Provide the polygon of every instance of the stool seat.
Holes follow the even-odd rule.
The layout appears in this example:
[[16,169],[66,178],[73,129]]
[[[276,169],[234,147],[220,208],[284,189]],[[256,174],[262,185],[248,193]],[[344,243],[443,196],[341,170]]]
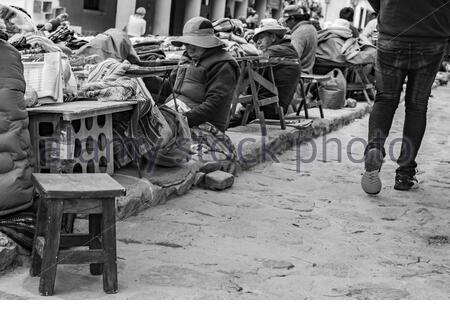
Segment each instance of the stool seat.
[[[40,196],[35,231],[30,272],[31,276],[40,276],[39,293],[45,296],[53,295],[56,273],[58,264],[90,264],[91,275],[103,275],[103,288],[106,293],[116,293],[118,289],[116,253],[115,197],[125,195],[125,189],[107,174],[33,174],[32,179]],[[61,234],[62,219],[64,214],[78,214],[80,213],[88,215],[89,223],[89,233],[67,234]],[[88,250],[60,250],[72,247],[88,247]]]
[[113,179],[107,174],[46,174],[34,173],[32,175],[32,179],[35,185],[46,198],[59,199],[87,199],[113,197],[125,195],[125,188]]
[[[302,108],[303,108],[305,113],[305,118],[309,119],[308,108],[315,107],[319,108],[321,118],[324,118],[324,115],[319,93],[319,84],[327,81],[331,79],[331,76],[327,75],[309,74],[301,73],[299,84],[297,90],[302,99],[296,113],[298,117]],[[315,85],[316,90],[316,94],[314,100],[308,102],[307,99],[308,94],[311,90]]]
[[321,82],[327,81],[331,79],[331,76],[327,75],[323,75],[311,74],[302,73],[301,75],[301,79],[305,80]]

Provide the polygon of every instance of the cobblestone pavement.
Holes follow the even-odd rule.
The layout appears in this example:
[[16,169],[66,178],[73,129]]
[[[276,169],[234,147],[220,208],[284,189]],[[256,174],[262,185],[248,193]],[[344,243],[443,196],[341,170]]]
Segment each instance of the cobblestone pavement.
[[[61,266],[58,270],[55,298],[74,299],[344,299],[450,299],[450,229],[449,219],[450,197],[450,144],[448,124],[450,120],[450,88],[442,87],[434,91],[430,106],[428,130],[418,159],[420,188],[410,192],[401,192],[393,190],[395,163],[387,158],[382,170],[383,190],[378,197],[364,195],[359,184],[362,171],[363,145],[354,138],[366,137],[368,116],[328,136],[327,151],[323,150],[324,138],[319,138],[279,157],[279,163],[267,163],[242,174],[230,190],[217,192],[195,189],[187,195],[141,213],[118,224],[119,293],[110,297],[101,292],[101,279],[89,275],[87,266]],[[28,277],[25,266],[13,271],[11,276],[0,278],[0,297],[37,298],[38,279]],[[396,118],[389,143],[401,136],[402,110]],[[399,148],[398,140],[393,149],[395,155]],[[340,161],[338,150],[343,154]],[[297,161],[299,154],[303,162]]]

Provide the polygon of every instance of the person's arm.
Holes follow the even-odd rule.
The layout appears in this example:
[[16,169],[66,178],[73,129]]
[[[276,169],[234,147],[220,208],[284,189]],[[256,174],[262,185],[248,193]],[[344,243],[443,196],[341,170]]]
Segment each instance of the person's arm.
[[[149,91],[152,95],[153,98],[158,105],[164,104],[165,100],[172,94],[172,79],[165,79],[164,82],[162,77],[156,76],[151,76],[143,78],[143,79],[146,86]],[[172,74],[170,78],[173,78]]]
[[232,96],[234,93],[234,86],[237,82],[237,76],[235,71],[230,62],[228,62],[221,64],[219,63],[211,68],[208,72],[208,77],[206,87],[207,87],[203,103],[189,111],[184,113],[187,118],[190,127],[196,126],[214,119],[218,111],[222,108],[227,107],[223,104],[231,100]]
[[379,13],[380,9],[380,0],[368,0],[368,1],[376,13]]
[[144,20],[142,24],[141,35],[145,35],[146,31],[146,21]]

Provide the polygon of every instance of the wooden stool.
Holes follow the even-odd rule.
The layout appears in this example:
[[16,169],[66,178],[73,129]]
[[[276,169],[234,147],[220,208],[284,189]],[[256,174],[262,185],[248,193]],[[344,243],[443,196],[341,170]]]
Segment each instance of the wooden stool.
[[[33,174],[32,178],[40,197],[32,255],[32,262],[30,272],[31,276],[40,276],[39,293],[44,296],[53,295],[56,274],[57,264],[90,264],[90,272],[94,275],[103,274],[103,290],[109,294],[118,292],[116,256],[115,196],[125,196],[125,189],[107,174]],[[61,226],[63,214],[89,214],[89,233],[83,234],[61,234]],[[88,246],[90,250],[59,250],[76,246]]]
[[[284,110],[279,104],[278,90],[276,86],[272,65],[281,62],[289,64],[299,65],[298,60],[286,59],[268,58],[256,56],[257,57],[245,57],[236,59],[240,64],[240,75],[235,89],[235,93],[232,100],[230,113],[227,120],[227,128],[230,121],[230,117],[235,114],[237,103],[246,104],[246,108],[242,120],[241,125],[246,126],[250,113],[255,112],[256,117],[259,121],[261,128],[261,136],[267,136],[267,129],[263,111],[260,108],[267,105],[276,104],[275,109],[280,118],[279,122],[282,130],[286,130],[286,126],[284,118]],[[261,88],[266,89],[272,96],[260,99],[258,94]],[[267,72],[267,79],[263,76]],[[247,89],[251,92],[247,95]]]
[[[308,108],[315,107],[319,108],[321,118],[324,118],[324,115],[322,105],[319,94],[319,84],[326,81],[330,80],[331,76],[326,75],[322,75],[308,74],[302,73],[300,79],[299,85],[301,101],[296,114],[299,115],[302,108],[303,107],[305,114],[305,118],[309,119]],[[314,85],[317,91],[317,95],[314,101],[307,102],[306,97]]]

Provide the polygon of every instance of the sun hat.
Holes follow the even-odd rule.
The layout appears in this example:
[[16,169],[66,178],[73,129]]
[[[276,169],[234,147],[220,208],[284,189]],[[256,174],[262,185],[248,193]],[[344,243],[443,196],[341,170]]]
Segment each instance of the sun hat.
[[136,14],[145,15],[146,13],[146,9],[144,7],[140,7],[136,10]]
[[281,38],[286,34],[287,30],[287,29],[283,27],[279,24],[277,20],[273,19],[269,18],[271,19],[262,19],[259,27],[255,29],[255,32],[253,38],[254,41],[258,41],[258,36],[265,32],[272,33],[280,37]]
[[183,35],[173,40],[172,43],[175,46],[181,46],[184,44],[189,44],[204,48],[213,48],[226,45],[219,38],[214,35],[214,30],[213,25],[211,21],[205,18],[201,17],[195,17],[186,22],[183,29]]
[[299,17],[309,15],[308,9],[306,7],[298,5],[288,5],[283,11],[283,16],[284,18],[288,18],[291,16],[295,16]]

